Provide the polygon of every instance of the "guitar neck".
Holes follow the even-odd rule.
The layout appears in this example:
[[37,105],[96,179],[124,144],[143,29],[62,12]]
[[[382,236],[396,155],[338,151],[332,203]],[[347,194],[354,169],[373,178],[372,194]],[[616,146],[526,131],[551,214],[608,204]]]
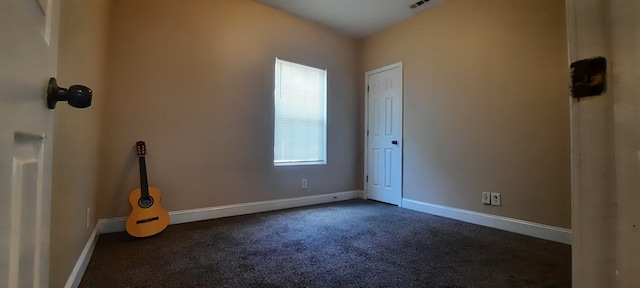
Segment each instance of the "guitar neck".
[[148,184],[146,166],[145,157],[143,156],[139,156],[140,175],[141,191],[141,197],[148,197],[149,195],[149,188]]

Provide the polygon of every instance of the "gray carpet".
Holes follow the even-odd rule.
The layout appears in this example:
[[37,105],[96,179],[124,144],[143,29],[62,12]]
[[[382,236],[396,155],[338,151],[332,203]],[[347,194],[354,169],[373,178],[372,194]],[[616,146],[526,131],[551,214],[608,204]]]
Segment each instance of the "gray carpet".
[[159,235],[143,239],[133,239],[125,233],[101,235],[80,287],[340,287],[571,287],[571,250],[570,246],[426,214],[367,200],[350,200],[336,203],[219,219],[170,226]]

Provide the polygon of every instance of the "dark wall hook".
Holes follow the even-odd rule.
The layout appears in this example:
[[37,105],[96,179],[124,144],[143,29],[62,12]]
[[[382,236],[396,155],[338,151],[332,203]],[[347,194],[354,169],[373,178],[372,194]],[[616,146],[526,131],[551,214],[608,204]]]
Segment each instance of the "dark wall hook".
[[74,85],[69,87],[68,89],[59,87],[55,78],[50,78],[47,90],[47,103],[49,109],[54,109],[57,102],[60,101],[67,101],[70,106],[77,108],[85,108],[90,106],[92,101],[92,90],[86,86],[80,85]]

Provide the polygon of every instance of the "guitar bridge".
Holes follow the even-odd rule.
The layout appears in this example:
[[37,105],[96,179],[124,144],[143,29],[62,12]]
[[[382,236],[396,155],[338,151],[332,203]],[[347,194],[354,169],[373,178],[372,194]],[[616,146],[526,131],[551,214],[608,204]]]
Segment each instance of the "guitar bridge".
[[159,217],[151,217],[153,218],[149,218],[136,221],[136,224],[142,224],[155,221],[159,220]]

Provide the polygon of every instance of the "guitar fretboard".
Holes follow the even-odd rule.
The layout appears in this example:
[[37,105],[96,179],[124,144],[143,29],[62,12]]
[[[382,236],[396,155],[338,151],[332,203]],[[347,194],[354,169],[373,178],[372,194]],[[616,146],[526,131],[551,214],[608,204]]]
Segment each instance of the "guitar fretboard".
[[139,156],[140,175],[141,191],[141,197],[145,198],[150,196],[149,195],[149,190],[147,176],[146,166],[145,157],[143,156]]

